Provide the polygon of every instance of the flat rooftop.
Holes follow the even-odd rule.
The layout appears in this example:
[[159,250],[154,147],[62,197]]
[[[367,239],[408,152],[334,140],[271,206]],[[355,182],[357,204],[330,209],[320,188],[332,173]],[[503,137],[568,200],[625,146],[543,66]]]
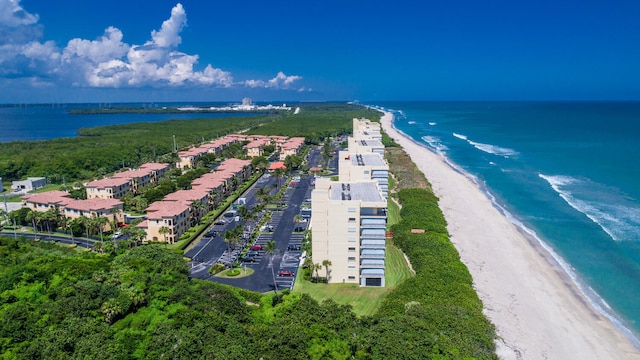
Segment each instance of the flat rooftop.
[[331,186],[329,193],[330,200],[343,200],[352,201],[375,202],[385,202],[375,182],[334,182]]
[[374,153],[363,153],[361,154],[350,154],[350,157],[352,166],[387,166],[380,154]]
[[361,146],[378,147],[384,147],[384,146],[380,140],[374,139],[358,139],[357,138],[356,143]]

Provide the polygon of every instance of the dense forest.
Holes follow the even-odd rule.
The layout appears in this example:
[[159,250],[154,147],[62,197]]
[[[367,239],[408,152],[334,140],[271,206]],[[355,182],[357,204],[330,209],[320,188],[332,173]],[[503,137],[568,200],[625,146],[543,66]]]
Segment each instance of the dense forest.
[[[300,293],[260,294],[196,279],[190,279],[188,266],[181,256],[155,245],[124,249],[112,255],[79,252],[52,244],[0,237],[0,351],[5,359],[92,358],[129,358],[152,359],[164,358],[277,359],[470,359],[495,359],[493,327],[482,314],[482,305],[472,287],[471,277],[448,239],[442,214],[437,206],[437,198],[424,189],[400,190],[402,220],[393,229],[395,243],[406,252],[417,274],[389,294],[376,314],[358,319],[349,306],[327,301],[320,303]],[[423,234],[411,233],[412,228],[429,229]]]

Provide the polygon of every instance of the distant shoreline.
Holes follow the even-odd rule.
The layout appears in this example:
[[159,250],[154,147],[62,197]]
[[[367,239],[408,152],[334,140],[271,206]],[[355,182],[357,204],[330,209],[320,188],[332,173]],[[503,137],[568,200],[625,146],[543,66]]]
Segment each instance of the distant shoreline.
[[67,113],[73,115],[96,115],[129,114],[188,114],[199,113],[203,114],[216,113],[232,113],[236,114],[240,113],[261,114],[272,114],[282,112],[286,110],[267,110],[263,109],[249,110],[240,110],[211,108],[197,108],[187,109],[176,107],[143,108],[133,107],[118,107],[116,108],[109,108],[75,109],[68,110]]

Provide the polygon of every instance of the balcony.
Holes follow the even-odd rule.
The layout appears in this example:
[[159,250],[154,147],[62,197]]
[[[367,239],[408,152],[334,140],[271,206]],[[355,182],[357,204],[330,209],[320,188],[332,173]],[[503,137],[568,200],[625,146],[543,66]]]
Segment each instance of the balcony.
[[385,267],[385,263],[384,259],[363,259],[361,262],[361,266],[360,266],[362,270],[369,269],[384,269]]
[[381,240],[376,240],[368,239],[366,240],[362,240],[360,246],[361,249],[385,249],[386,243],[385,239]]
[[386,238],[386,234],[384,226],[379,228],[378,228],[370,229],[372,228],[361,229],[360,234],[360,238],[363,240],[370,240],[368,239],[375,240],[383,240]]
[[381,249],[362,249],[361,252],[360,256],[363,261],[369,259],[384,259],[385,257],[385,250]]

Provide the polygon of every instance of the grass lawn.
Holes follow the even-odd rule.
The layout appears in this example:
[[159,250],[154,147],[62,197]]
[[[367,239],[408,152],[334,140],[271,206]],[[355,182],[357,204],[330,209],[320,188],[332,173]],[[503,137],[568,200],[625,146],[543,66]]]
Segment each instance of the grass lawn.
[[388,202],[387,205],[387,230],[389,230],[392,225],[397,224],[400,220],[400,210],[398,204],[390,197]]
[[401,252],[392,244],[388,241],[387,246],[385,274],[387,274],[386,279],[386,287],[382,288],[372,287],[361,287],[355,284],[318,284],[303,280],[303,276],[297,276],[294,288],[294,292],[307,293],[315,299],[320,302],[325,299],[331,299],[340,304],[348,304],[352,306],[355,313],[359,316],[374,315],[387,294],[391,291],[400,283],[409,277],[413,276]]

